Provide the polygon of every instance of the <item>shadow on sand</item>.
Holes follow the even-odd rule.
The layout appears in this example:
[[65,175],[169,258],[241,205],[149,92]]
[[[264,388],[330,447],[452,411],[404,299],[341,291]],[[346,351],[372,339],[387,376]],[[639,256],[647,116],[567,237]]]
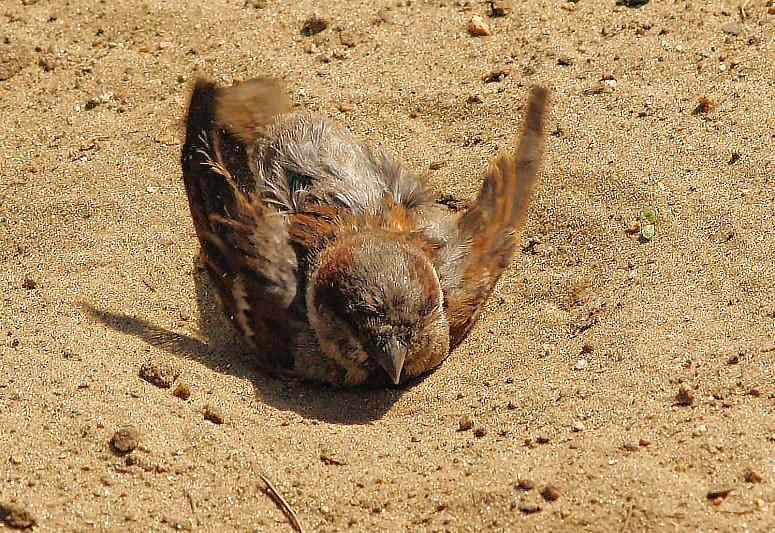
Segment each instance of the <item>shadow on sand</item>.
[[341,389],[275,376],[261,366],[259,357],[251,353],[248,347],[240,343],[237,334],[226,320],[215,300],[213,291],[205,273],[195,267],[195,278],[200,325],[204,341],[189,335],[178,333],[156,326],[145,320],[127,315],[98,309],[83,303],[84,310],[94,319],[116,331],[136,337],[175,356],[193,359],[216,371],[251,380],[258,397],[264,402],[278,409],[292,411],[306,418],[341,424],[364,424],[381,418],[400,397],[402,390],[394,389]]

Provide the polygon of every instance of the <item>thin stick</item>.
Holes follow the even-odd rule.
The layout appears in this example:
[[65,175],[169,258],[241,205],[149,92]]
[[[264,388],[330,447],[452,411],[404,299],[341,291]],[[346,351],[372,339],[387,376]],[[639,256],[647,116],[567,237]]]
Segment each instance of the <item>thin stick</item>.
[[193,496],[190,491],[186,491],[185,493],[192,512],[194,520],[197,526],[199,525],[199,520],[197,516],[196,517],[197,510],[196,512],[196,507]]
[[265,485],[265,492],[285,516],[294,530],[298,533],[303,533],[303,528],[295,512],[284,498],[264,475],[260,474],[259,475]]
[[750,0],[745,0],[742,5],[739,6],[740,16],[742,21],[744,22],[747,18],[746,8]]

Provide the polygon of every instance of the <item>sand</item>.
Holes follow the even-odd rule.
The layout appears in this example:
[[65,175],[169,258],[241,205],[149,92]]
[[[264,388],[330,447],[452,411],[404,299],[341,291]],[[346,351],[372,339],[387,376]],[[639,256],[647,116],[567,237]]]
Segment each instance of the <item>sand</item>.
[[[277,0],[147,1],[5,0],[0,7],[0,339],[0,504],[38,523],[36,531],[293,531],[264,488],[263,475],[290,504],[307,531],[515,531],[765,531],[775,526],[775,386],[775,212],[774,10],[763,0],[746,1],[744,21],[736,1],[650,2],[639,8],[616,6],[614,0],[515,1],[505,17],[491,18],[485,1],[282,2]],[[432,376],[407,390],[338,392],[268,377],[220,318],[195,263],[197,246],[180,177],[181,120],[191,82],[200,75],[228,83],[260,75],[282,78],[296,104],[333,116],[366,140],[391,150],[438,191],[466,201],[475,195],[488,160],[517,133],[529,84],[542,83],[553,89],[547,159],[517,254],[468,340]],[[131,426],[136,430],[129,453],[111,447],[114,431]],[[315,12],[330,23],[317,35],[302,36],[305,20]],[[474,38],[466,30],[472,15],[480,15],[492,34]],[[657,212],[652,239],[637,236],[647,208]]]

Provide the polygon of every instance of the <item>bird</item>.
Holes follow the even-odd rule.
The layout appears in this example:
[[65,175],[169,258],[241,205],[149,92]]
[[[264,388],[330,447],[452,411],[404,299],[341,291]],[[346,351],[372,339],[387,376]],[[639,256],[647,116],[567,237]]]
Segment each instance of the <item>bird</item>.
[[224,87],[200,78],[191,89],[180,161],[193,226],[200,245],[200,258],[228,320],[267,367],[281,375],[338,387],[403,387],[434,371],[469,334],[499,278],[512,261],[543,159],[549,90],[541,85],[530,86],[521,135],[492,160],[484,175],[479,194],[467,208],[457,211],[435,201],[427,182],[406,170],[388,151],[368,145],[331,118],[294,108],[280,81],[269,77],[259,77]]

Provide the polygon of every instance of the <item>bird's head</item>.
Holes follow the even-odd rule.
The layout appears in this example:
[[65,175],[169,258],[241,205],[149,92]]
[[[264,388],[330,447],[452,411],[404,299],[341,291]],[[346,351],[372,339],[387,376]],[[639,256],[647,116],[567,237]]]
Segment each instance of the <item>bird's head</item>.
[[428,258],[412,244],[382,235],[364,234],[347,238],[322,253],[317,268],[311,277],[306,296],[309,318],[324,353],[346,371],[343,381],[348,384],[389,382],[396,385],[439,365],[447,355],[449,347],[449,327],[443,306],[443,297],[438,277]]

